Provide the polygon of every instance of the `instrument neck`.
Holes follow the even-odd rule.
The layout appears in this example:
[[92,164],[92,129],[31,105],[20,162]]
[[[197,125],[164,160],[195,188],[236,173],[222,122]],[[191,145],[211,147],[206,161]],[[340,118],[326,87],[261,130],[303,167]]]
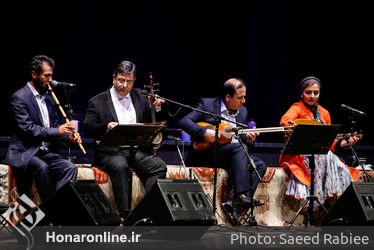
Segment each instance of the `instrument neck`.
[[153,103],[155,98],[153,97],[151,97],[151,117],[152,123],[155,123],[156,121],[156,114],[155,107]]
[[249,132],[256,132],[260,133],[273,132],[281,132],[288,131],[293,129],[293,127],[270,127],[268,128],[264,128],[246,129],[242,129],[238,131],[238,134],[245,134]]

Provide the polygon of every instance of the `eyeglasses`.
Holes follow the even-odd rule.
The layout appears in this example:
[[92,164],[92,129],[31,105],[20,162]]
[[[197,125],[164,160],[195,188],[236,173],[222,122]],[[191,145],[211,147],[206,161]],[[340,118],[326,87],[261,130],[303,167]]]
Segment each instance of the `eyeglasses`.
[[116,79],[119,83],[124,84],[124,83],[133,84],[134,82],[134,80],[131,80],[118,78]]

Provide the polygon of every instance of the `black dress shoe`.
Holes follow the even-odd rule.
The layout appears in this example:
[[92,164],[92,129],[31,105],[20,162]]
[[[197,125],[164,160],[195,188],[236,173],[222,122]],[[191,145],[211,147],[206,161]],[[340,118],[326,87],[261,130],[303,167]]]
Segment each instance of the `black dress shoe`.
[[[237,194],[239,195],[235,195],[233,201],[233,206],[250,206],[252,201],[250,197],[244,194]],[[254,205],[255,207],[264,205],[265,204],[261,202],[257,199],[254,199]]]
[[232,204],[234,207],[237,206],[250,206],[251,202],[251,198],[250,197],[245,195],[246,194],[237,194],[236,196],[235,194]]
[[233,206],[231,201],[226,201],[228,202],[222,203],[222,207],[224,211],[228,214],[231,220],[233,226],[237,226],[241,225],[239,221],[239,219],[236,211],[234,207]]

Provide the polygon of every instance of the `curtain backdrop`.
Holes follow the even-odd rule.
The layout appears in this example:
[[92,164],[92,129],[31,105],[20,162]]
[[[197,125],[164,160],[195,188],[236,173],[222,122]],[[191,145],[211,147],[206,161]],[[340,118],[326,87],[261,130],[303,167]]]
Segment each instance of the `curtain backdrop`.
[[[177,1],[170,3],[163,1],[69,1],[31,1],[22,4],[10,3],[2,8],[8,15],[1,15],[2,37],[2,72],[4,89],[1,93],[1,110],[4,118],[0,135],[11,135],[12,125],[8,123],[7,106],[10,95],[25,84],[28,78],[27,65],[33,55],[45,53],[56,60],[54,79],[74,83],[79,86],[69,95],[74,113],[85,113],[88,99],[110,87],[112,83],[112,69],[120,61],[126,59],[133,61],[138,67],[136,86],[141,88],[148,83],[149,72],[153,73],[154,81],[161,83],[159,95],[190,105],[195,105],[199,98],[218,95],[218,87],[229,77],[239,77],[247,82],[247,106],[251,117],[257,122],[257,127],[278,126],[281,117],[292,103],[299,100],[298,85],[303,76],[315,75],[322,81],[320,104],[329,110],[334,123],[346,124],[346,115],[338,107],[343,103],[367,112],[369,116],[364,120],[358,121],[357,125],[364,130],[363,144],[373,144],[374,134],[368,127],[373,121],[372,87],[373,83],[372,71],[373,45],[371,4],[366,1],[232,1],[228,2],[206,1]],[[165,114],[169,127],[176,127],[179,119],[189,111],[182,109],[174,118]],[[268,134],[259,136],[258,141],[282,142],[282,134]],[[63,90],[56,90],[61,103],[65,102]],[[178,108],[174,105],[169,105],[170,113],[175,113]]]

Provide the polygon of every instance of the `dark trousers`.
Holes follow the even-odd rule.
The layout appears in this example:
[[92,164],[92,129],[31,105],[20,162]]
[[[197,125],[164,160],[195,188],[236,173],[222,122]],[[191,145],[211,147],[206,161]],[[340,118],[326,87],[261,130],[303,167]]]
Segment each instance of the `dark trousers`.
[[[129,197],[129,185],[128,181],[129,173],[129,163],[130,151],[126,149],[123,149],[112,155],[98,158],[98,168],[99,168],[108,174],[111,180],[113,191],[120,215],[126,215],[130,208],[128,207]],[[147,154],[140,150],[136,150],[133,166],[135,172],[142,182],[147,193],[156,181],[156,180],[165,178],[167,170],[165,162],[157,156]]]
[[39,150],[37,154],[30,160],[27,171],[34,177],[37,190],[40,197],[43,201],[69,181],[76,179],[77,175],[77,167],[71,162],[59,155],[54,153]]
[[[218,159],[218,168],[222,168],[227,170],[233,183],[234,187],[234,194],[247,193],[250,189],[250,181],[249,166],[248,159],[243,149],[239,143],[230,143],[218,147],[217,153]],[[213,153],[213,148],[206,151],[198,151],[191,149],[187,158],[186,164],[190,166],[198,166],[213,167],[214,162]],[[256,168],[261,178],[264,176],[267,167],[265,163],[260,159],[254,156],[251,156],[256,166]],[[260,181],[255,172],[253,170],[252,177],[252,185],[253,191],[255,191]],[[244,145],[246,150],[248,151],[247,145]]]

